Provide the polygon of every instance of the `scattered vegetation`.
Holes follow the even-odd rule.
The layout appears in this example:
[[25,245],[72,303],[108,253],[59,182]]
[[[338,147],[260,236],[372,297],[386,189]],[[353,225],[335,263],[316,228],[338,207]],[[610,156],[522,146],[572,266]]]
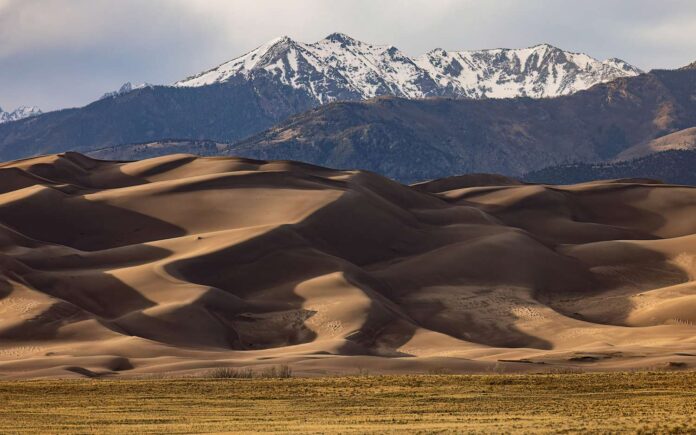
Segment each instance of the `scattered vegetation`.
[[112,433],[135,432],[140,433],[267,432],[360,433],[410,432],[569,433],[696,433],[696,372],[687,371],[583,374],[485,375],[459,375],[359,376],[277,379],[282,375],[291,375],[290,371],[277,366],[265,374],[275,378],[263,378],[263,369],[251,379],[239,379],[246,371],[230,369],[216,369],[219,379],[210,378],[125,380],[99,379],[20,381],[0,382],[0,433]]
[[238,369],[234,368],[224,367],[220,367],[211,370],[206,377],[212,378],[241,379],[249,379],[253,378],[253,372],[251,368]]
[[281,365],[279,366],[264,367],[261,371],[256,372],[251,368],[241,368],[221,367],[213,369],[204,376],[206,378],[229,379],[241,379],[264,378],[292,378],[292,371],[290,367],[286,365]]

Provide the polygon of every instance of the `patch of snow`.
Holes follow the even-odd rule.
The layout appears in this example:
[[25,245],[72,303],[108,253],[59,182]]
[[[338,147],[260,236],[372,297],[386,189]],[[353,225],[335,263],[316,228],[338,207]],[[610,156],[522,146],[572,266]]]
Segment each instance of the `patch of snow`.
[[125,82],[119,89],[115,91],[104,93],[100,99],[100,100],[108,98],[111,98],[126,94],[135,90],[144,88],[153,87],[153,85],[148,83],[143,83],[133,86],[131,82]]
[[43,113],[38,107],[34,106],[21,106],[10,112],[5,112],[0,107],[0,123],[15,121],[39,115]]

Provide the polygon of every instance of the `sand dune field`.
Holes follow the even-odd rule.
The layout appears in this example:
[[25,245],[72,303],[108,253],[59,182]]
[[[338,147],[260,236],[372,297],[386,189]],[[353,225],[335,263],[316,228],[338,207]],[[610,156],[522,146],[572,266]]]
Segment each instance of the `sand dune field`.
[[180,154],[133,162],[106,162],[69,152],[0,164],[0,378],[105,376],[198,375],[219,366],[262,368],[285,363],[298,375],[340,374],[366,369],[376,373],[594,370],[679,369],[696,367],[696,188],[640,179],[604,181],[570,186],[525,185],[499,176],[470,175],[405,186],[369,172],[332,170],[294,162],[270,162],[231,158],[203,158]]

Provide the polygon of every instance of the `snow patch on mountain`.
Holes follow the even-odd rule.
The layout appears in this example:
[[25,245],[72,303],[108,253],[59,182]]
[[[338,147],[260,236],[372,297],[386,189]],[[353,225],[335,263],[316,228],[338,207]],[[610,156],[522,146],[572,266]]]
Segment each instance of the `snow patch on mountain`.
[[282,84],[305,90],[319,103],[345,99],[362,99],[385,95],[413,98],[436,96],[479,98],[500,98],[524,96],[538,98],[565,95],[620,77],[640,75],[640,70],[619,59],[597,60],[585,54],[568,52],[547,44],[521,49],[498,49],[467,51],[450,51],[436,49],[415,58],[409,57],[394,46],[373,45],[356,40],[344,34],[334,33],[315,43],[302,43],[287,37],[276,38],[248,53],[212,69],[176,82],[174,86],[189,87],[204,86],[227,81],[236,76],[251,78],[256,74],[269,74]]
[[131,82],[125,82],[119,89],[115,91],[105,93],[100,99],[112,98],[129,93],[135,90],[146,88],[154,86],[149,83],[143,83],[133,86]]
[[33,116],[40,115],[42,112],[38,107],[34,106],[21,106],[10,112],[4,112],[0,107],[0,123],[15,121]]

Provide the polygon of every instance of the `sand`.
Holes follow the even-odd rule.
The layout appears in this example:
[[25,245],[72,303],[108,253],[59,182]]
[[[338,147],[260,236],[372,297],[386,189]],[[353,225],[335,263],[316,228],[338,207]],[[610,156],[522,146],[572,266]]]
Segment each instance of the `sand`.
[[202,158],[180,154],[133,162],[106,162],[69,152],[0,164],[0,378],[108,376],[198,376],[220,366],[262,368],[287,363],[297,375],[341,374],[365,370],[375,373],[599,370],[696,368],[696,187],[665,185],[651,180],[609,180],[570,186],[524,185],[499,176],[467,176],[405,186],[368,172],[332,170],[294,162],[269,162],[232,158]]

